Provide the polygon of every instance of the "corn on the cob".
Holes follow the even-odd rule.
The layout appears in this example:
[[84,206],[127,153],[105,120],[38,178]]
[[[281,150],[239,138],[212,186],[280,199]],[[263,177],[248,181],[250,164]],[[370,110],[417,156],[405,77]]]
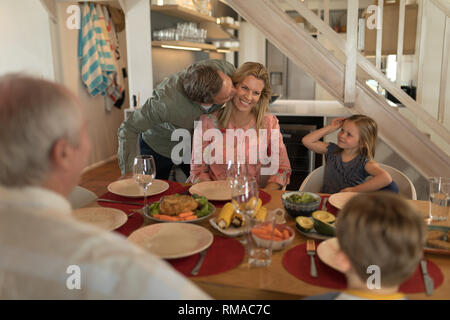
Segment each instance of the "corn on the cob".
[[247,207],[250,209],[254,207],[255,207],[255,201],[256,203],[256,207],[254,212],[256,213],[261,207],[262,205],[262,201],[259,197],[256,201],[256,199],[255,197],[251,197],[249,201],[247,203]]
[[245,222],[243,215],[239,213],[235,212],[234,212],[231,223],[233,226],[238,228],[244,226]]
[[228,228],[231,222],[234,211],[234,208],[230,201],[224,205],[217,219],[217,225],[222,229],[224,229]]
[[265,221],[265,220],[267,213],[267,208],[263,206],[261,206],[259,210],[255,212],[255,220],[261,221]]

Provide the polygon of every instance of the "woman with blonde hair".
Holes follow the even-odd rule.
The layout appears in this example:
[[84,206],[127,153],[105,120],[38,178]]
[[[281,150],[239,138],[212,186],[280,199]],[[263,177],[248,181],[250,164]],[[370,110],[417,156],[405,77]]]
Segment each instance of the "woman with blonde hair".
[[231,101],[226,104],[222,109],[214,113],[200,116],[200,124],[195,128],[193,148],[191,163],[191,174],[189,180],[194,183],[211,180],[225,180],[227,176],[227,168],[230,163],[243,163],[247,165],[248,175],[259,179],[261,174],[269,176],[266,184],[261,185],[269,189],[280,189],[289,183],[291,169],[286,149],[281,136],[277,118],[268,112],[268,108],[271,95],[271,89],[267,70],[262,64],[254,62],[247,62],[240,66],[231,78],[236,89],[236,93]]

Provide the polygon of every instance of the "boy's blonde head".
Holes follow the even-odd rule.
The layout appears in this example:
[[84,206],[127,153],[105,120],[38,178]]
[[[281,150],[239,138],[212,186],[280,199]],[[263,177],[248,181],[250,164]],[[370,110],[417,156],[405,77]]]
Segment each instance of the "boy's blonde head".
[[371,160],[375,158],[375,152],[377,136],[377,123],[371,118],[367,116],[361,114],[357,114],[345,119],[345,121],[350,121],[356,125],[359,131],[359,153],[367,157]]
[[347,255],[355,272],[365,282],[368,277],[367,268],[372,265],[380,267],[381,277],[380,282],[383,287],[391,287],[400,284],[413,274],[422,256],[426,230],[424,225],[424,221],[417,212],[404,200],[395,194],[380,192],[368,194],[364,193],[356,196],[350,200],[339,214],[336,224],[336,232],[341,250]]

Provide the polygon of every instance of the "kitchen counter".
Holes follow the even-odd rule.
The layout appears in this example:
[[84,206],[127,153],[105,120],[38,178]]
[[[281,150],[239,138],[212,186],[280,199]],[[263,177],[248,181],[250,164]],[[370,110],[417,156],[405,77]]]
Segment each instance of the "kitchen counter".
[[272,103],[269,107],[269,111],[277,116],[294,116],[317,117],[347,117],[352,114],[349,110],[337,101],[315,100],[280,100],[280,99]]

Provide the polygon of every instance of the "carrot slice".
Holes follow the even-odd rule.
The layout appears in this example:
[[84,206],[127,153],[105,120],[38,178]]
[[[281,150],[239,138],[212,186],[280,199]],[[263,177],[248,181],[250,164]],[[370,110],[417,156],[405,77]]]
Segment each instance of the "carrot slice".
[[283,234],[276,228],[274,228],[274,236],[278,237],[283,238]]
[[187,216],[183,218],[182,219],[186,221],[193,220],[197,219],[198,217],[195,215],[190,215],[192,216]]
[[163,215],[159,215],[159,219],[161,220],[170,221],[179,221],[179,219],[177,217],[173,216]]
[[290,235],[289,231],[286,229],[284,229],[283,232],[284,239],[289,239]]
[[178,217],[182,218],[187,217],[193,215],[193,212],[192,211],[188,211],[186,212],[185,212],[178,214]]

